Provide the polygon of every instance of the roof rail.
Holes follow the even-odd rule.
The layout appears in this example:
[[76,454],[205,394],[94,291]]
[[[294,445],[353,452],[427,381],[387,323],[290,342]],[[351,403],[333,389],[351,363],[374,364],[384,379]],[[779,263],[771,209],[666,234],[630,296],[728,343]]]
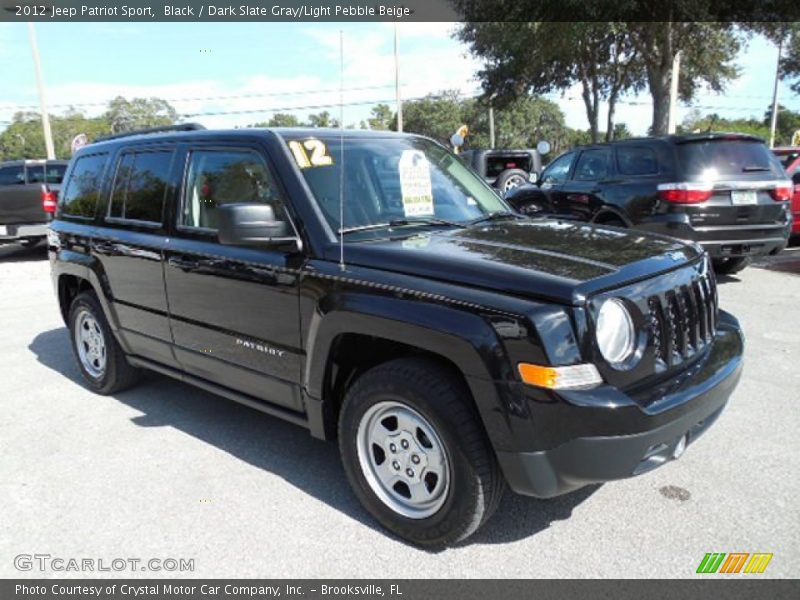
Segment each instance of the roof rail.
[[204,130],[207,128],[198,123],[185,123],[158,127],[135,130],[122,133],[103,136],[96,138],[92,143],[117,139],[136,135],[169,132],[175,131],[176,132],[187,131]]

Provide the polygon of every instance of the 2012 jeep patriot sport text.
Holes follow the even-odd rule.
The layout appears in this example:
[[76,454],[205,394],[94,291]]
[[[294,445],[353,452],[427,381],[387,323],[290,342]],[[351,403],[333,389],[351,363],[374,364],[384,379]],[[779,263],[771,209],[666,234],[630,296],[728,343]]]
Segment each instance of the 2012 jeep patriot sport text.
[[444,148],[425,138],[399,134],[311,129],[159,131],[118,137],[83,147],[71,161],[48,241],[54,284],[80,370],[90,389],[110,395],[132,384],[141,367],[169,375],[305,427],[316,437],[338,440],[345,471],[359,500],[388,530],[419,545],[443,545],[468,537],[493,513],[506,485],[523,494],[549,498],[589,484],[640,474],[680,455],[721,413],[741,373],[743,339],[737,320],[718,308],[714,277],[706,254],[696,245],[661,236],[568,221],[528,218],[514,213],[484,181]]

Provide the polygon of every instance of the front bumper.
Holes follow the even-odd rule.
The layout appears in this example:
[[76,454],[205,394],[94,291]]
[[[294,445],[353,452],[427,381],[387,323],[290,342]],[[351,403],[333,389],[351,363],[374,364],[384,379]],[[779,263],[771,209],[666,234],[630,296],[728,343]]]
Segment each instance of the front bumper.
[[679,444],[691,445],[718,418],[740,378],[742,366],[743,337],[737,321],[726,314],[708,351],[691,369],[674,376],[673,380],[657,385],[662,396],[642,406],[641,397],[631,398],[615,388],[605,387],[559,394],[561,402],[572,405],[572,419],[586,419],[576,429],[592,430],[592,435],[579,435],[550,449],[528,452],[498,451],[497,456],[510,487],[517,493],[539,497],[553,497],[590,484],[625,478],[644,473],[669,461],[680,451]]
[[701,245],[712,258],[773,255],[779,252],[786,247],[791,231],[791,219],[787,218],[786,222],[758,223],[748,223],[737,225],[723,225],[697,226],[692,224],[688,214],[682,213],[656,214],[635,225],[636,228],[695,242]]

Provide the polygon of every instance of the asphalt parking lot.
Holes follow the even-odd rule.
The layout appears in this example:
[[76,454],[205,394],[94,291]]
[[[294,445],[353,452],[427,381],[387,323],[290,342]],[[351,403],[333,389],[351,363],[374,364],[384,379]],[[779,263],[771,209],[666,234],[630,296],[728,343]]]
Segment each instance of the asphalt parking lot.
[[[763,577],[796,577],[800,569],[800,408],[800,247],[720,282],[721,307],[739,316],[747,337],[746,368],[740,385],[718,423],[679,460],[639,478],[587,488],[555,500],[541,501],[508,494],[491,522],[461,546],[434,553],[418,550],[386,535],[361,508],[346,483],[335,445],[314,440],[302,429],[158,375],[149,375],[140,386],[112,397],[96,396],[82,387],[52,290],[45,250],[0,246],[0,398],[0,577],[103,576],[97,573],[19,572],[14,565],[15,555],[41,553],[64,558],[193,558],[193,577],[455,578],[466,577],[691,577],[706,552],[766,552],[775,554]],[[122,575],[149,576],[164,574],[123,571]]]

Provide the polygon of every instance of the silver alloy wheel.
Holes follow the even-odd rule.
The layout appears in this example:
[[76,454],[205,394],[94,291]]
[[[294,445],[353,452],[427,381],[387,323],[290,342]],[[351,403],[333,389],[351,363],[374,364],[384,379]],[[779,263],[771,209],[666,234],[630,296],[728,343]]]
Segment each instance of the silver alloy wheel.
[[526,179],[520,175],[514,175],[507,180],[504,185],[504,193],[519,186],[526,182]]
[[361,470],[372,490],[384,504],[398,514],[411,519],[422,519],[432,516],[441,508],[448,496],[451,475],[447,451],[434,427],[427,419],[407,405],[392,401],[382,401],[369,408],[360,420],[357,432],[357,450]]
[[93,378],[98,379],[103,376],[106,366],[106,345],[103,332],[95,317],[87,309],[83,309],[76,315],[74,337],[79,359],[83,367]]

